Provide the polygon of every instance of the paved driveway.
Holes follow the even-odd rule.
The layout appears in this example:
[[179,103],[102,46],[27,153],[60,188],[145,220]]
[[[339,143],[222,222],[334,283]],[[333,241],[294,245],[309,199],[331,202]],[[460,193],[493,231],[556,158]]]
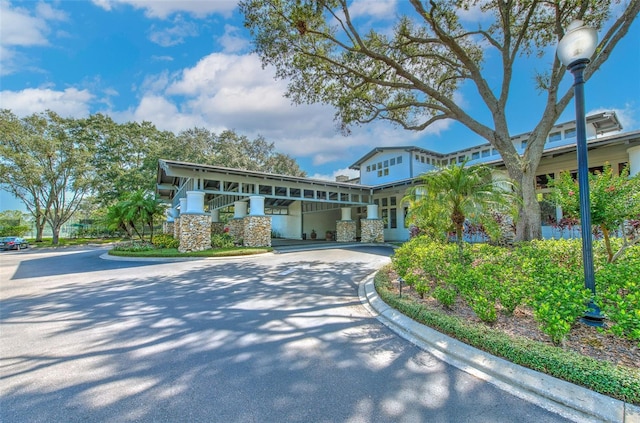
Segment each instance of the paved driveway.
[[0,254],[1,376],[0,422],[481,422],[553,422],[565,420],[444,363],[392,333],[369,314],[359,301],[356,288],[362,279],[388,260],[389,251],[381,246],[268,255],[240,259],[141,263],[100,259],[105,250],[96,248],[53,251],[33,250]]

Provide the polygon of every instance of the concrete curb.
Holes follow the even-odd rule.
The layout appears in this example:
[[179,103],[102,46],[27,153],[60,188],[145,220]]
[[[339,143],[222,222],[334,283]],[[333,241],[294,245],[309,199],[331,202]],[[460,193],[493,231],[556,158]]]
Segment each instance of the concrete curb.
[[420,324],[390,307],[380,299],[374,287],[374,273],[363,280],[359,286],[360,301],[379,321],[404,338],[442,360],[464,371],[489,382],[510,393],[577,422],[640,423],[640,407],[623,402],[556,378],[512,363],[484,352],[440,333],[426,326]]

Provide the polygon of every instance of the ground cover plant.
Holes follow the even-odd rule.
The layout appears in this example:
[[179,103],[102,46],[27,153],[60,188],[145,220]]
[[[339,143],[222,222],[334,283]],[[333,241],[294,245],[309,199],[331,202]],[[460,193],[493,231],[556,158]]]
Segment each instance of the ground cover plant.
[[181,252],[178,250],[179,242],[170,235],[156,235],[151,242],[137,240],[118,243],[109,251],[110,255],[126,257],[162,257],[166,258],[177,257],[223,257],[249,255],[260,254],[272,251],[271,247],[258,247],[254,248],[234,246],[232,239],[228,234],[218,235],[212,235],[212,248],[207,250],[199,251]]
[[[395,251],[391,267],[382,272],[376,284],[381,297],[391,305],[412,317],[475,346],[524,366],[541,371],[625,401],[640,404],[640,252],[639,246],[628,249],[615,263],[607,263],[608,252],[602,241],[594,244],[597,291],[596,300],[607,317],[607,329],[601,330],[583,325],[579,321],[591,292],[583,287],[580,240],[537,241],[506,248],[482,244],[465,246],[464,264],[458,262],[458,252],[455,245],[430,241],[418,236]],[[403,296],[399,296],[399,277],[404,281]]]

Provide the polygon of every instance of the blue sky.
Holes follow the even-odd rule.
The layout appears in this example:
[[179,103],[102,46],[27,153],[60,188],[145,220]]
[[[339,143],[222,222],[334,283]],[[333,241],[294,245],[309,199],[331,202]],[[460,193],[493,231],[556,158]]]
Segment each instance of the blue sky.
[[[230,129],[252,138],[261,135],[276,145],[277,151],[291,155],[310,176],[328,178],[347,173],[347,167],[375,146],[414,145],[441,152],[449,152],[485,141],[454,122],[443,122],[418,134],[378,123],[354,129],[351,136],[345,137],[336,130],[332,108],[323,105],[293,106],[283,95],[287,82],[274,80],[272,69],[262,69],[259,58],[251,53],[251,44],[234,0],[184,1],[104,0],[36,2],[0,0],[0,107],[10,109],[20,117],[50,109],[64,116],[84,117],[97,112],[108,114],[118,122],[149,120],[159,128],[176,132],[197,126],[217,132]],[[587,112],[616,110],[626,130],[638,129],[640,119],[640,22],[636,21],[609,60],[589,82],[586,89]],[[545,56],[522,61],[516,70],[508,113],[512,134],[527,132],[538,120],[542,102],[532,87],[532,69],[546,69],[553,58],[554,50],[550,48]],[[356,18],[381,27],[388,27],[404,0],[354,0]],[[482,115],[482,110],[469,86],[459,91],[459,100],[473,113]],[[483,21],[487,16],[472,10],[464,17],[468,22]],[[573,120],[572,103],[560,120]],[[1,195],[0,209],[9,208],[9,196]],[[571,76],[567,75],[564,83],[569,87]]]

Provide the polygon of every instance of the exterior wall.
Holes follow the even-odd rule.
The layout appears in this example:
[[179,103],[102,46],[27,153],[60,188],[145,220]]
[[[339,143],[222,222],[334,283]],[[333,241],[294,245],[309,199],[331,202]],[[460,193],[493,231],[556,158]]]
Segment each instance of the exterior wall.
[[[387,150],[375,155],[361,165],[360,172],[360,180],[363,185],[376,185],[399,180],[406,179],[411,177],[411,172],[410,153],[401,148],[397,150]],[[397,164],[397,157],[402,157],[402,164]],[[382,165],[382,169],[377,169],[378,162]],[[396,164],[390,165],[391,159],[395,160]],[[378,170],[382,171],[383,176],[378,176]],[[384,166],[385,161],[389,162],[387,167]],[[371,167],[376,164],[376,168],[374,171]],[[386,168],[388,171],[388,175],[384,175]],[[367,173],[367,167],[371,170]]]
[[312,230],[315,229],[318,239],[325,239],[325,232],[328,230],[332,232],[336,230],[336,221],[341,219],[341,210],[339,209],[309,213],[304,214],[302,219],[303,223],[303,232],[307,234],[307,239],[310,239]]
[[210,216],[205,214],[185,214],[183,213],[180,218],[181,229],[180,244],[178,249],[180,252],[197,251],[201,251],[211,249],[211,227]]
[[384,238],[383,221],[380,219],[361,219],[361,242],[366,243],[384,243]]
[[337,231],[336,238],[336,242],[352,242],[356,240],[356,222],[352,220],[341,220],[336,222]]
[[[302,236],[302,221],[301,202],[297,201],[291,204],[288,208],[289,215],[271,215],[271,220],[272,230],[278,233],[279,236],[288,239],[300,239]],[[309,236],[310,230],[307,236]]]
[[266,247],[271,246],[271,216],[247,216],[243,219],[244,231],[244,236],[243,245],[246,247]]

